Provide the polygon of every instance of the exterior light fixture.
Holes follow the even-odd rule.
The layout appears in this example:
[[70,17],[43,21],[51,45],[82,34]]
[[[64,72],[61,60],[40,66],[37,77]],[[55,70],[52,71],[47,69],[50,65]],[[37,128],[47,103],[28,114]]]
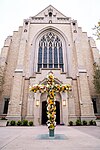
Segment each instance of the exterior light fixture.
[[39,100],[36,100],[36,106],[39,106]]
[[66,106],[66,100],[63,100],[63,106]]

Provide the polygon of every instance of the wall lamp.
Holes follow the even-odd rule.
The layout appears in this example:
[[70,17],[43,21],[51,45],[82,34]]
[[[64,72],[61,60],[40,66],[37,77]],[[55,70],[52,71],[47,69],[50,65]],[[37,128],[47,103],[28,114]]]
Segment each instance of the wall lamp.
[[63,100],[63,106],[66,106],[66,100]]
[[39,106],[39,100],[36,100],[36,106]]

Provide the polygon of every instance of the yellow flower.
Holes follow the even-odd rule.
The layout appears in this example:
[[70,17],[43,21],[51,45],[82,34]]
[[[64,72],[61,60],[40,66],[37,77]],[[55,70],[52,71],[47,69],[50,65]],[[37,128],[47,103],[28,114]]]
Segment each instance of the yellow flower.
[[51,101],[50,99],[50,105],[54,104],[53,103],[52,99]]
[[62,91],[65,91],[66,88],[64,87],[66,86],[62,86]]

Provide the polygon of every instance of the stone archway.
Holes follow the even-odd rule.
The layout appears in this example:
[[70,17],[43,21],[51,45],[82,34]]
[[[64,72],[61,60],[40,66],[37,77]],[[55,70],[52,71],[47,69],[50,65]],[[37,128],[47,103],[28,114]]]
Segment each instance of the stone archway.
[[[41,124],[44,125],[46,124],[47,120],[47,113],[46,115],[47,108],[46,107],[47,103],[48,102],[44,101],[42,103],[42,114],[41,118],[42,116],[41,120]],[[60,102],[58,101],[56,101],[56,122],[58,126],[60,123]]]
[[60,123],[60,102],[58,101],[56,101],[56,122],[58,126]]
[[41,124],[44,125],[46,124],[47,120],[47,113],[46,115],[47,107],[46,109],[47,102],[46,101],[42,101],[42,112],[41,116],[42,114],[41,119]]

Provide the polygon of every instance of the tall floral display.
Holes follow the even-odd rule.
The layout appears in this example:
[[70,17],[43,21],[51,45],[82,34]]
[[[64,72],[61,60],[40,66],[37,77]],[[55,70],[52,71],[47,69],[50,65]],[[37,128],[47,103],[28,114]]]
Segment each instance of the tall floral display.
[[48,119],[47,124],[49,129],[54,130],[54,129],[56,125],[56,112],[55,97],[55,89],[56,91],[54,81],[54,76],[51,72],[48,76],[47,81],[47,88],[46,86],[47,94],[47,117]]
[[71,89],[71,86],[68,84],[63,85],[57,84],[54,83],[54,76],[52,72],[50,72],[47,77],[47,85],[32,85],[34,86],[30,87],[30,91],[33,91],[35,93],[38,91],[41,93],[47,92],[47,119],[48,117],[47,125],[49,129],[49,136],[53,137],[54,135],[54,131],[56,124],[56,105],[55,100],[56,92],[63,92],[68,91],[68,93]]

